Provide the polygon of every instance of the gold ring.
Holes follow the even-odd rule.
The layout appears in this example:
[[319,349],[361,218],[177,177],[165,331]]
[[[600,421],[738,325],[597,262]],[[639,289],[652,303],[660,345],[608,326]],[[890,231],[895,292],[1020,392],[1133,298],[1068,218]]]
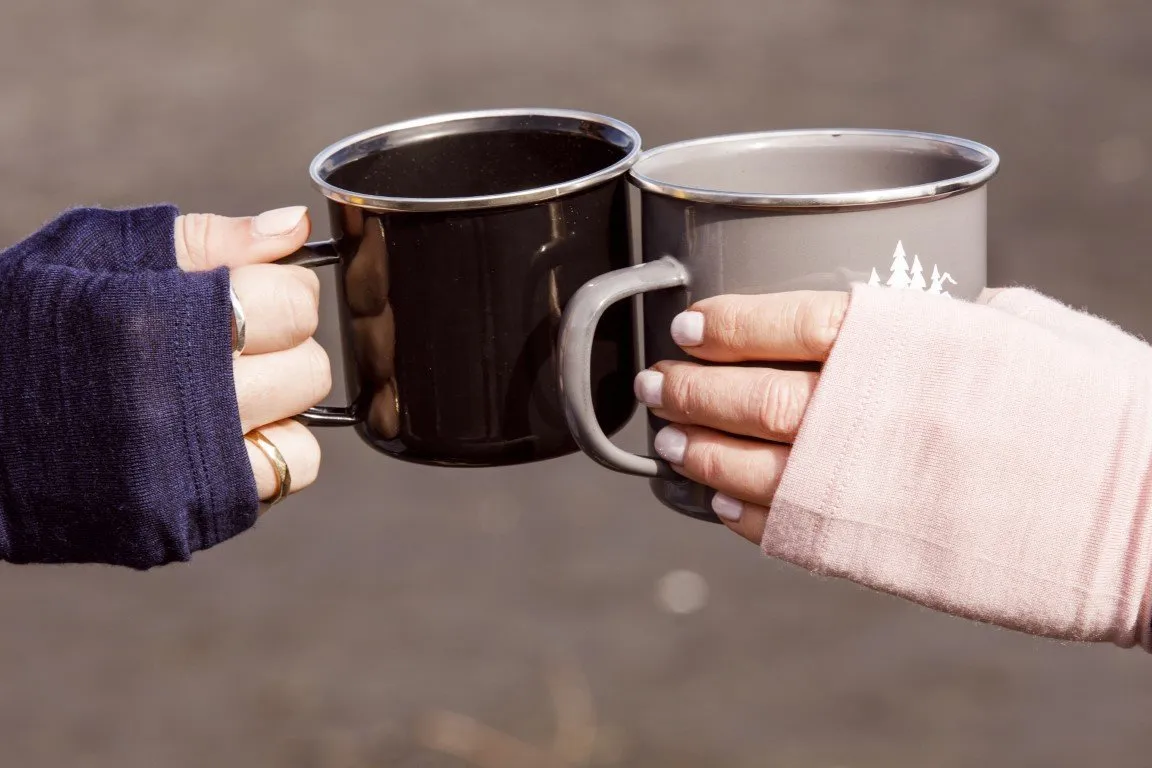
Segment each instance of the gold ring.
[[279,449],[259,430],[253,430],[244,437],[260,450],[274,467],[277,478],[277,488],[271,499],[267,502],[270,506],[282,501],[291,491],[291,475],[288,465]]

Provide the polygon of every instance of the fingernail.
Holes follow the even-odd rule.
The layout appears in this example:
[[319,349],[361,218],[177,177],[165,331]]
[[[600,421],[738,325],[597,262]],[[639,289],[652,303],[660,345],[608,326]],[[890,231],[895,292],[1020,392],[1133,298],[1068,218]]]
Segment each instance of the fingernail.
[[738,521],[741,517],[744,510],[744,505],[741,501],[720,493],[716,493],[713,498],[712,503],[712,509],[719,517],[732,522]]
[[653,370],[646,370],[640,372],[634,379],[634,389],[635,395],[639,401],[649,408],[657,408],[662,406],[662,393],[664,378],[664,374]]
[[264,237],[273,237],[285,235],[293,231],[299,226],[307,211],[306,206],[293,206],[273,210],[262,213],[253,220],[253,230],[256,235]]
[[701,344],[703,340],[704,324],[704,317],[701,312],[693,311],[685,311],[673,318],[671,325],[671,334],[674,341],[681,346],[696,346]]
[[664,428],[658,432],[654,439],[654,448],[659,456],[671,464],[679,466],[683,464],[686,450],[687,439],[686,432],[676,427],[670,426]]

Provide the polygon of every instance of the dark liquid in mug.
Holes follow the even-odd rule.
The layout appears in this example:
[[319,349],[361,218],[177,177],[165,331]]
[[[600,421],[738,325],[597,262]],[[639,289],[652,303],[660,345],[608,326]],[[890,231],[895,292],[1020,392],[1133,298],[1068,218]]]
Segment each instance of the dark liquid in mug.
[[[399,458],[440,465],[483,466],[524,463],[575,452],[559,393],[556,347],[562,308],[588,279],[631,264],[626,181],[621,177],[555,200],[513,207],[457,212],[379,213],[332,202],[334,233],[341,256],[340,281],[349,394],[362,421],[357,431],[372,447]],[[444,136],[392,148],[341,167],[329,176],[333,184],[359,193],[407,197],[460,197],[519,191],[569,181],[613,165],[626,153],[610,143],[577,133],[516,130]],[[632,304],[622,301],[608,309],[598,328],[592,356],[594,408],[609,434],[625,425],[636,409],[630,386],[636,369]]]
[[491,131],[445,136],[398,146],[352,162],[334,171],[329,178],[332,183],[347,190],[368,195],[415,198],[473,197],[521,191],[558,184],[588,175],[615,164],[626,154],[622,149],[594,137],[570,133],[535,131]]

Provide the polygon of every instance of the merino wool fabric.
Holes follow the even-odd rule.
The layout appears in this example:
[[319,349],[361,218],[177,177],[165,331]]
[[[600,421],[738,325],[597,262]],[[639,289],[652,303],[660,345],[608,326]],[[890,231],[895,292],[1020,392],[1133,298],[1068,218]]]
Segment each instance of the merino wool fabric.
[[846,317],[803,423],[771,510],[762,542],[763,551],[823,575],[844,578],[952,614],[1048,637],[1150,647],[1148,596],[1152,558],[1152,349],[1109,323],[1021,287],[987,292],[974,304],[915,292],[861,286],[854,288]]
[[175,207],[162,205],[129,210],[77,209],[67,212],[24,241],[0,252],[0,559],[14,563],[107,563],[143,569],[187,558],[250,527],[257,518],[258,500],[240,424],[232,373],[228,270],[187,273],[178,268],[174,247]]

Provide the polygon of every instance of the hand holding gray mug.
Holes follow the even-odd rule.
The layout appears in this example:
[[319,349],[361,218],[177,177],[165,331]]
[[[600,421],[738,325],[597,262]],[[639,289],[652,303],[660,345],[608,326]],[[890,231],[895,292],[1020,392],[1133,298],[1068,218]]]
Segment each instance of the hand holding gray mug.
[[663,360],[636,375],[635,397],[649,409],[654,423],[664,424],[652,436],[653,451],[684,481],[711,493],[710,510],[729,527],[755,544],[760,543],[771,504],[821,374],[816,370],[802,370],[823,363],[831,352],[848,307],[849,293],[836,291],[799,291],[760,295],[724,295],[701,300],[673,318],[669,334],[688,360]]
[[[609,469],[652,478],[652,492],[666,505],[691,516],[716,521],[709,488],[686,479],[661,459],[632,454],[615,446],[601,430],[590,407],[585,351],[601,313],[618,301],[643,293],[644,353],[646,365],[690,359],[669,333],[674,320],[684,323],[682,312],[701,299],[731,294],[750,295],[802,290],[844,291],[855,281],[937,295],[940,300],[976,298],[986,283],[986,184],[997,171],[999,158],[990,148],[967,140],[931,134],[875,130],[809,130],[723,136],[674,144],[647,151],[632,169],[629,180],[641,190],[642,264],[603,275],[585,285],[567,306],[560,339],[561,377],[570,428],[584,451]],[[667,421],[652,413],[649,422],[649,447]],[[816,359],[800,357],[789,366],[814,371]],[[746,366],[750,359],[732,358]]]

